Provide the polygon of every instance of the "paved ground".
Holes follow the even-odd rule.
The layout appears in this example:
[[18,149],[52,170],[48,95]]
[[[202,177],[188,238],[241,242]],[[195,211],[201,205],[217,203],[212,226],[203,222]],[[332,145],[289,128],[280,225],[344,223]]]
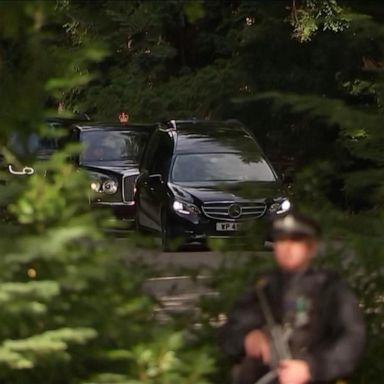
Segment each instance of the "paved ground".
[[[269,256],[271,252],[258,252],[257,254],[245,253],[231,253],[225,254],[203,250],[197,250],[168,253],[163,253],[145,250],[127,256],[128,261],[139,260],[149,265],[153,268],[153,277],[147,280],[144,284],[143,288],[145,292],[157,298],[161,304],[156,310],[159,318],[166,318],[167,314],[176,312],[193,310],[198,299],[203,295],[217,295],[218,293],[211,290],[207,287],[212,271],[220,267],[225,261],[226,265],[233,263],[236,264],[243,262],[250,257],[262,257]],[[194,278],[189,277],[194,274]]]
[[[271,257],[271,252],[266,251],[262,252],[250,253],[231,252],[226,254],[199,249],[191,249],[183,252],[163,253],[158,251],[138,250],[136,253],[124,254],[128,262],[138,260],[150,266],[153,272],[153,276],[144,283],[143,290],[147,293],[154,296],[159,300],[160,304],[157,310],[160,318],[166,318],[168,312],[176,313],[175,312],[195,310],[197,300],[204,295],[218,295],[208,287],[208,283],[213,271],[219,268],[225,263],[226,266],[243,262],[251,257],[256,259],[266,257]],[[337,249],[341,247],[336,241],[333,248]]]

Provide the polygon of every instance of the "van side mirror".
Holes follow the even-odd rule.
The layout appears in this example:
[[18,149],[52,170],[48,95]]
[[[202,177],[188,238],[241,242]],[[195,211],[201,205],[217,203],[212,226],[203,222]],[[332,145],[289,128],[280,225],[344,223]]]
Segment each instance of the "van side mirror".
[[281,179],[284,185],[285,184],[293,184],[294,179],[292,175],[293,174],[288,173],[285,173],[285,172],[281,174]]

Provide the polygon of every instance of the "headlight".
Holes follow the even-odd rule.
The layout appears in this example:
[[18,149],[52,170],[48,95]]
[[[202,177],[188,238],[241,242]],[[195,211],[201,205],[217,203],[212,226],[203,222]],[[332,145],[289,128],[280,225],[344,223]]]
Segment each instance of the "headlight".
[[290,210],[291,206],[291,204],[289,200],[288,199],[284,200],[281,204],[281,208],[279,212],[277,213],[284,213]]
[[90,185],[91,189],[96,192],[100,192],[101,188],[101,184],[100,181],[96,180],[93,180]]
[[114,194],[116,193],[118,189],[118,182],[112,179],[108,179],[102,182],[102,192],[106,193],[107,194]]
[[199,208],[196,205],[188,203],[175,200],[173,204],[173,208],[175,212],[181,213],[187,215],[193,214],[198,215],[201,213]]
[[270,206],[269,211],[270,213],[277,214],[281,214],[285,213],[291,209],[291,203],[288,199],[284,199],[284,200],[277,202],[274,203]]
[[97,178],[97,175],[92,181],[91,179],[90,187],[94,192],[100,193],[113,194],[117,192],[119,184],[118,183],[115,179],[104,177]]

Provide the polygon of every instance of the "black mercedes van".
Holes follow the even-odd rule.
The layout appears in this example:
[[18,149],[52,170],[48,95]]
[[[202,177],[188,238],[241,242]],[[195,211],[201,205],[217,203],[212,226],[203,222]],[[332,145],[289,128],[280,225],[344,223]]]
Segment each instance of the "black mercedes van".
[[[139,230],[153,231],[161,234],[163,248],[168,249],[174,238],[180,238],[186,243],[206,241],[208,237],[229,237],[238,235],[247,222],[259,220],[271,214],[282,214],[290,209],[291,203],[285,195],[280,181],[256,140],[244,126],[236,121],[215,122],[194,120],[177,121],[173,120],[159,125],[151,136],[140,169],[140,175],[137,181],[135,198],[136,206],[136,223]],[[252,190],[252,198],[243,197],[244,188]]]

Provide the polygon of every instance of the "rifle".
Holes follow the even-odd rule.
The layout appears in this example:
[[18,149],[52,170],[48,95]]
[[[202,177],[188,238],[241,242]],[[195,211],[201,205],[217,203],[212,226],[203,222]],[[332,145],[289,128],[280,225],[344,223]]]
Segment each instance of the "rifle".
[[260,280],[256,286],[256,290],[261,310],[264,316],[268,333],[269,333],[271,345],[271,367],[274,369],[259,379],[255,384],[268,384],[277,378],[277,374],[275,370],[279,365],[280,361],[293,358],[288,344],[288,340],[290,333],[284,330],[282,326],[277,324],[274,318],[269,304],[265,294],[264,289],[266,282],[265,280]]

